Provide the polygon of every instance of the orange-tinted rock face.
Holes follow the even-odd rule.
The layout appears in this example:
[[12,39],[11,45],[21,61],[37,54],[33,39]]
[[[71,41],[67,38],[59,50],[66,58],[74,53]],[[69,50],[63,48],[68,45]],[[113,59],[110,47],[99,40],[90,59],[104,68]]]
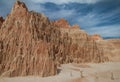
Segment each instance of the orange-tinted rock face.
[[59,26],[62,28],[70,28],[70,26],[68,22],[63,18],[60,19],[53,22],[54,25]]
[[3,17],[0,16],[0,27],[1,29],[2,24],[4,21]]
[[79,25],[76,24],[71,27],[71,28],[76,29],[80,29]]
[[91,38],[94,40],[103,40],[101,36],[97,34],[93,34],[95,35],[91,35]]
[[52,22],[54,25],[59,27],[62,28],[71,29],[69,28],[74,29],[80,29],[79,25],[76,24],[72,26],[70,26],[68,22],[66,22],[68,21],[63,18],[60,19],[55,21],[52,21]]

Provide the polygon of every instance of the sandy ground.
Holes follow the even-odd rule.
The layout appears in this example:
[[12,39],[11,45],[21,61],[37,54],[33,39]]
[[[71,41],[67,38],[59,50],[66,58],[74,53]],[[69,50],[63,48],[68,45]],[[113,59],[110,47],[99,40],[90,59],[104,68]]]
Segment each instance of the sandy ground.
[[40,77],[36,76],[38,77],[33,76],[21,77],[8,78],[6,77],[0,77],[0,82],[120,82],[120,62],[106,62],[108,63],[92,64],[94,63],[84,64],[66,64],[60,65],[62,66],[58,68],[59,73],[55,76],[45,77],[44,78]]

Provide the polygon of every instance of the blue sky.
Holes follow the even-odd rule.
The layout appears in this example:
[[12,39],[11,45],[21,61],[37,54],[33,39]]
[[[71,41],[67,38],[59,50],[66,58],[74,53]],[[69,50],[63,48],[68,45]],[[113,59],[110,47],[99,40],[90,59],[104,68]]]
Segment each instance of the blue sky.
[[[70,25],[77,24],[79,25],[81,29],[83,29],[89,33],[89,34],[93,34],[95,33],[99,34],[103,37],[105,38],[110,37],[114,38],[119,37],[120,39],[120,0],[19,0],[25,2],[29,10],[33,10],[37,12],[43,13],[47,16],[48,16],[50,20],[56,20],[60,18],[64,18],[69,21]],[[4,17],[9,13],[15,0],[9,0],[11,1],[5,0],[0,0],[0,15]]]

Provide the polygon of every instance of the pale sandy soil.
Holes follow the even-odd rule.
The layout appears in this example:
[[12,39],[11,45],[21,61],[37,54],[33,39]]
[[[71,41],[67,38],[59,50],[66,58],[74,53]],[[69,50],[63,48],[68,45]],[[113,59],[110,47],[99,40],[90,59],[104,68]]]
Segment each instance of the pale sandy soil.
[[[106,62],[108,63],[95,64],[91,63],[87,64],[68,64],[60,65],[62,66],[58,68],[60,73],[57,73],[59,74],[55,76],[45,77],[44,78],[40,77],[36,76],[38,77],[33,76],[21,77],[8,78],[6,77],[0,77],[0,82],[120,82],[120,62]],[[82,78],[81,75],[81,71],[82,73]]]

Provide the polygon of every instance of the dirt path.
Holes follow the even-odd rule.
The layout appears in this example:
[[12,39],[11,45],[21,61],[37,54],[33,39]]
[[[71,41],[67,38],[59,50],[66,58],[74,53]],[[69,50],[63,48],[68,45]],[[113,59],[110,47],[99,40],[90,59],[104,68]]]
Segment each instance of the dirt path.
[[120,82],[120,62],[109,62],[107,63],[95,64],[89,63],[91,64],[68,64],[60,65],[62,66],[58,68],[58,75],[54,76],[46,77],[42,78],[37,76],[38,77],[33,76],[21,77],[16,77],[12,78],[2,77],[0,78],[0,82]]

